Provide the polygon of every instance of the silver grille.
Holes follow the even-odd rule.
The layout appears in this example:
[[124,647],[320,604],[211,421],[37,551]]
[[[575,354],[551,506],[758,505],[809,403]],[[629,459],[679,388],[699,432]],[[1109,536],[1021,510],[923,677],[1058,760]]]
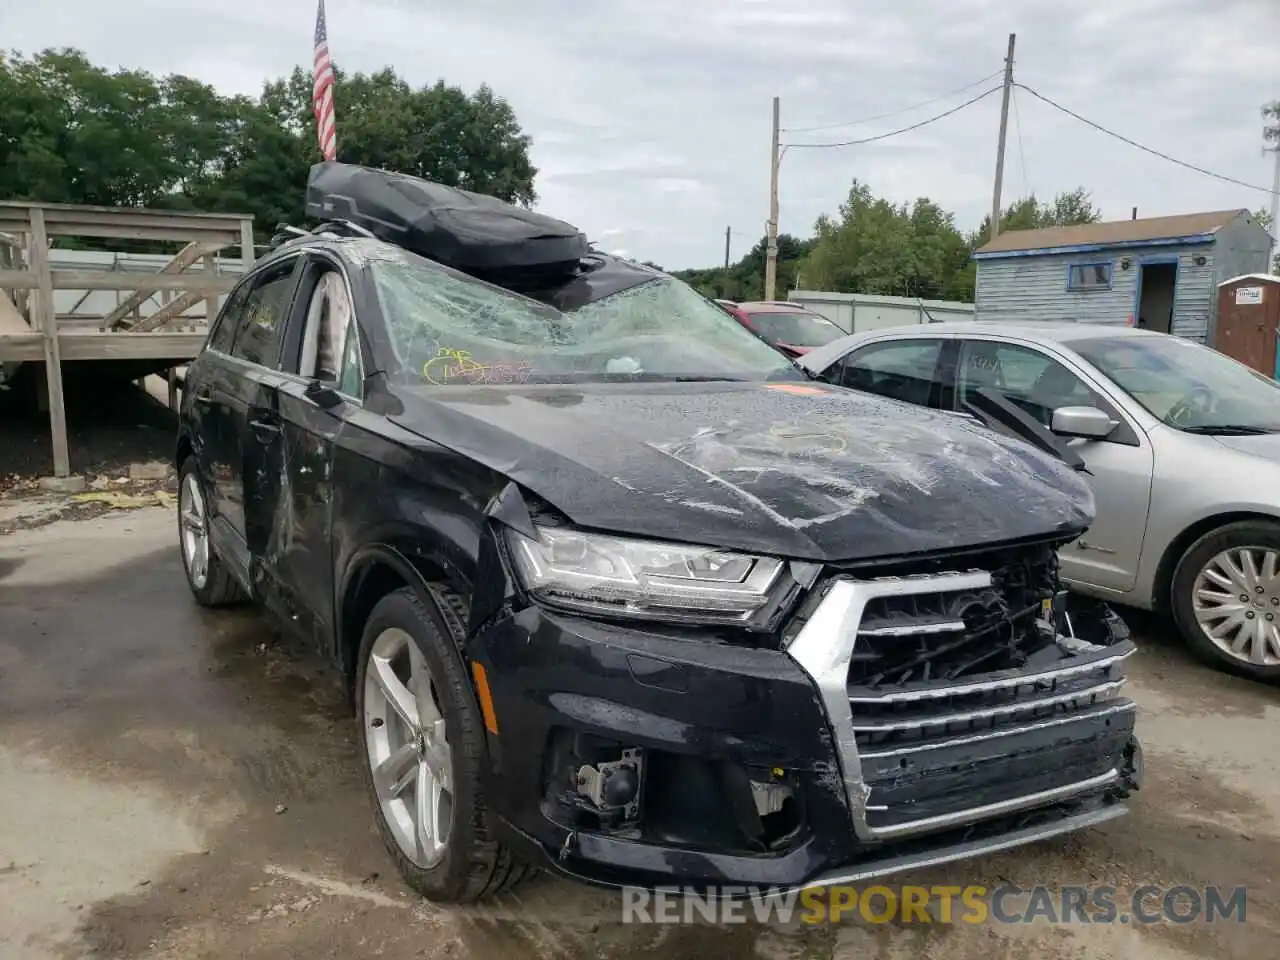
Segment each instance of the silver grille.
[[863,622],[869,602],[882,598],[920,597],[990,589],[994,582],[991,572],[979,571],[859,580],[850,578],[837,579],[787,649],[792,658],[809,674],[820,692],[835,738],[855,834],[862,840],[894,839],[989,819],[1099,791],[1121,778],[1118,769],[1092,773],[1078,781],[962,809],[875,827],[868,816],[888,808],[869,804],[871,791],[863,777],[863,762],[912,757],[943,747],[976,744],[1089,719],[1132,713],[1135,705],[1115,697],[1124,684],[1121,662],[1134,651],[1130,644],[1092,657],[1066,658],[1050,666],[908,687],[849,690],[849,672],[860,637],[963,633],[966,625],[958,619],[923,618],[920,622],[894,626],[891,633]]

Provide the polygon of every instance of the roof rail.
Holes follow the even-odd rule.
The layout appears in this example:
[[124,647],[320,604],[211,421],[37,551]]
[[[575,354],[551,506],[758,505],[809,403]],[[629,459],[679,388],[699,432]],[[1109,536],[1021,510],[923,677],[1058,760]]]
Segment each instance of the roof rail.
[[376,235],[371,231],[349,220],[337,219],[324,222],[312,232],[317,233],[331,233],[339,235],[353,235],[373,239],[377,239]]
[[309,230],[281,222],[277,225],[276,232],[268,247],[273,250],[288,243],[309,237],[329,236],[336,237],[351,237],[355,236],[376,239],[376,235],[367,229],[348,220],[336,219],[324,222]]

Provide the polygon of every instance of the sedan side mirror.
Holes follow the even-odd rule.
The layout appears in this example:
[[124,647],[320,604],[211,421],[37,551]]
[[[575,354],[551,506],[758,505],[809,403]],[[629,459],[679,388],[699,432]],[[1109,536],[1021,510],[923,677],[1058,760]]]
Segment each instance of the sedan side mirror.
[[304,395],[322,409],[331,409],[343,403],[343,397],[332,387],[319,380],[311,380],[307,385]]
[[1118,425],[1107,413],[1100,409],[1090,406],[1069,406],[1056,409],[1052,413],[1051,426],[1052,432],[1061,436],[1103,440],[1112,433]]

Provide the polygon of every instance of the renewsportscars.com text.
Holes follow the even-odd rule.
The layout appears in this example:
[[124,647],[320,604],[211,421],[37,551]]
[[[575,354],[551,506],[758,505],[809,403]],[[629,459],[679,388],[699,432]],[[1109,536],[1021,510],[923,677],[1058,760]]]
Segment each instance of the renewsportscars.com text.
[[1006,924],[1044,922],[1052,924],[1132,924],[1245,922],[1247,889],[1182,885],[1169,886],[1143,885],[1126,892],[1108,885],[1021,888],[1015,885],[987,886],[873,886],[862,888],[850,886],[813,887],[788,890],[730,887],[696,890],[688,888],[622,889],[622,922],[647,924],[772,922],[817,924],[859,920],[869,923],[924,924]]

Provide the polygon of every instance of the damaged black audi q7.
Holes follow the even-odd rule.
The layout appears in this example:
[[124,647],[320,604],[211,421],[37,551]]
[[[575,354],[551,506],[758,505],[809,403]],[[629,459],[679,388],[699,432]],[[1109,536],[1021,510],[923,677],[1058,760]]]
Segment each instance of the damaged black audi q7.
[[369,791],[379,830],[407,883],[442,902],[480,899],[542,865],[596,883],[781,886],[849,881],[1015,846],[1119,817],[1141,773],[1132,702],[1119,696],[1132,643],[1109,627],[1086,637],[1064,628],[1054,550],[1087,529],[1094,508],[1086,484],[1057,458],[958,418],[808,380],[792,363],[674,277],[589,251],[553,281],[528,270],[501,286],[479,266],[465,273],[369,234],[388,219],[369,216],[298,233],[254,265],[228,299],[185,381],[178,449],[182,557],[194,597],[211,607],[253,598],[335,660],[352,688]]

